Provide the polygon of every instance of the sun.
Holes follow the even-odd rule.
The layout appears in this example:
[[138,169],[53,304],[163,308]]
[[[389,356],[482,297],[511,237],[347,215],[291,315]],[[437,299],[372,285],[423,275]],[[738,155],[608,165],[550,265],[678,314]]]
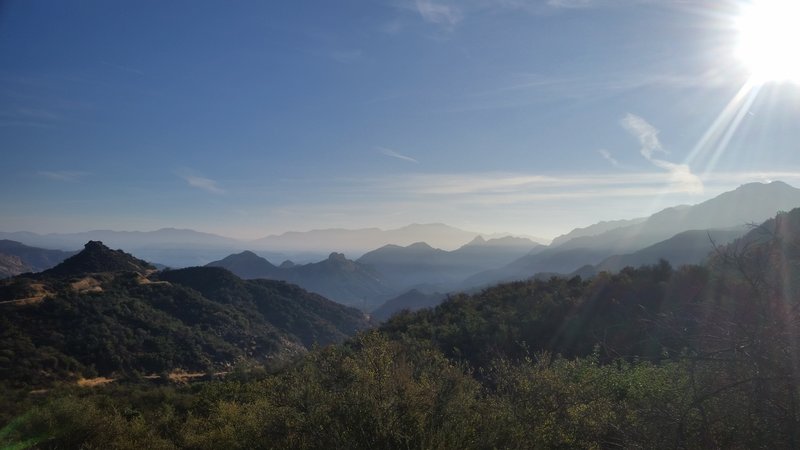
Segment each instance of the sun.
[[800,0],[752,0],[744,6],[736,22],[736,26],[738,34],[737,55],[750,73],[752,80],[757,83],[780,82],[791,82],[800,84]]

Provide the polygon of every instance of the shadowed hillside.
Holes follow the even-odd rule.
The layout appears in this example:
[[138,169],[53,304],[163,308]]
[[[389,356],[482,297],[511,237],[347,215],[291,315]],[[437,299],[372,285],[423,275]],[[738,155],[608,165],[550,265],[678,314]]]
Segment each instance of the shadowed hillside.
[[301,265],[283,263],[279,268],[249,250],[208,264],[207,267],[220,267],[225,268],[243,278],[252,279],[260,278],[285,281],[296,284],[307,290],[317,293],[342,304],[357,307],[367,311],[382,303],[393,291],[384,284],[383,277],[371,267],[348,259],[342,253],[333,253],[323,261]]
[[194,268],[156,273],[148,264],[121,251],[109,249],[98,242],[89,242],[83,251],[51,269],[39,274],[17,277],[0,282],[0,330],[0,348],[6,356],[0,359],[0,377],[8,383],[44,384],[78,375],[128,377],[179,369],[191,371],[223,370],[243,361],[266,361],[301,353],[315,343],[324,345],[340,341],[369,325],[363,313],[343,306],[289,284],[275,281],[244,281],[222,268]]
[[26,272],[37,272],[48,269],[54,266],[75,253],[58,250],[51,250],[28,246],[16,241],[8,240],[0,240],[0,278],[16,275]]

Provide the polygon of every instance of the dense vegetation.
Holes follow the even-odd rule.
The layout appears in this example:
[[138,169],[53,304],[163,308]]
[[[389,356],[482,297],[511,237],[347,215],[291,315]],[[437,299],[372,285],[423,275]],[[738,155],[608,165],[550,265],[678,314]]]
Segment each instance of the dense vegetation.
[[[250,360],[265,363],[290,356],[318,344],[324,345],[341,341],[370,325],[364,315],[355,309],[347,308],[283,282],[261,280],[245,281],[220,268],[194,268],[154,273],[147,264],[120,252],[90,244],[84,251],[52,269],[39,274],[18,277],[0,284],[0,378],[9,386],[43,386],[59,380],[98,376],[132,378],[180,369],[191,372],[226,372],[235,364]],[[112,270],[98,273],[103,264]]]
[[[800,444],[798,281],[800,210],[780,215],[714,255],[708,266],[673,268],[666,263],[599,276],[590,280],[553,278],[500,285],[474,295],[455,295],[434,309],[397,315],[381,328],[364,332],[343,344],[317,349],[274,372],[241,367],[224,379],[180,387],[129,384],[91,389],[60,387],[41,399],[10,390],[3,398],[10,398],[0,442],[33,444],[47,448],[142,448],[614,448],[797,448]],[[191,288],[195,292],[217,289],[217,282],[207,280]]]

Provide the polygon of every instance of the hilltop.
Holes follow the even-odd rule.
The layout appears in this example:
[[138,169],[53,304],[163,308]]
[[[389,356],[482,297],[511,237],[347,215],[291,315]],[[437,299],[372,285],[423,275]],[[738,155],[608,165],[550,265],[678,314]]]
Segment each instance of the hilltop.
[[154,266],[121,250],[112,250],[99,241],[90,241],[84,245],[84,250],[68,258],[56,266],[41,273],[41,277],[54,277],[73,276],[90,273],[117,272],[136,272],[142,274],[155,270]]

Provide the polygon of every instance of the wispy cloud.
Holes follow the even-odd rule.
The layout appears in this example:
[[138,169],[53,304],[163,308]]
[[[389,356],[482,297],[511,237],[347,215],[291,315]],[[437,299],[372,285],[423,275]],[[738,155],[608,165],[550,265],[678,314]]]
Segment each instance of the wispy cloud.
[[222,194],[226,192],[225,190],[219,187],[217,181],[193,173],[183,170],[178,172],[178,176],[186,181],[189,186],[195,188],[216,194]]
[[[603,8],[626,7],[644,3],[652,3],[660,0],[456,0],[389,0],[389,3],[398,9],[416,14],[427,23],[434,24],[447,31],[452,31],[463,22],[466,17],[478,17],[482,15],[511,14],[550,15],[561,12],[567,13],[572,10]],[[394,34],[406,28],[405,24],[397,19],[380,25],[380,30],[388,34]]]
[[378,147],[377,150],[383,155],[398,159],[417,164],[419,164],[419,161],[413,158],[388,148],[382,147]]
[[87,172],[77,171],[40,171],[36,173],[40,176],[51,180],[65,182],[76,182],[87,176],[89,174]]
[[507,199],[532,198],[553,198],[579,196],[591,191],[593,196],[634,196],[649,195],[656,191],[663,193],[686,193],[683,187],[673,185],[671,174],[647,172],[618,174],[612,173],[593,175],[569,174],[546,175],[497,172],[482,173],[450,174],[445,173],[427,174],[405,174],[401,177],[371,181],[363,180],[369,184],[374,184],[371,188],[374,192],[385,191],[396,193],[404,193],[416,196],[443,196],[471,198],[494,198],[499,202],[505,203]]
[[19,107],[8,109],[0,110],[0,127],[25,127],[54,128],[64,120],[63,115],[49,109],[41,108]]
[[551,14],[556,11],[562,11],[597,8],[625,7],[643,3],[651,3],[658,0],[461,0],[457,2],[450,0],[405,0],[394,3],[402,9],[409,9],[416,10],[425,21],[452,29],[461,22],[468,15],[492,14],[505,12],[516,13],[520,12],[537,15],[544,14]]
[[463,18],[463,13],[458,7],[448,4],[436,2],[432,0],[416,0],[416,8],[420,15],[425,21],[446,27],[451,28],[458,24]]
[[609,162],[615,167],[620,168],[621,166],[619,162],[613,157],[609,151],[604,149],[602,149],[598,150],[598,152],[603,158]]
[[551,8],[562,9],[580,9],[606,7],[618,7],[627,6],[644,3],[652,3],[656,0],[547,0],[546,5]]
[[652,125],[642,118],[633,114],[628,114],[621,121],[622,126],[632,135],[638,139],[641,145],[640,151],[641,155],[655,166],[667,172],[670,176],[671,182],[675,185],[683,188],[687,193],[703,193],[703,183],[701,179],[692,173],[688,165],[682,164],[676,164],[656,157],[655,153],[668,153],[663,147],[658,137],[659,131]]

